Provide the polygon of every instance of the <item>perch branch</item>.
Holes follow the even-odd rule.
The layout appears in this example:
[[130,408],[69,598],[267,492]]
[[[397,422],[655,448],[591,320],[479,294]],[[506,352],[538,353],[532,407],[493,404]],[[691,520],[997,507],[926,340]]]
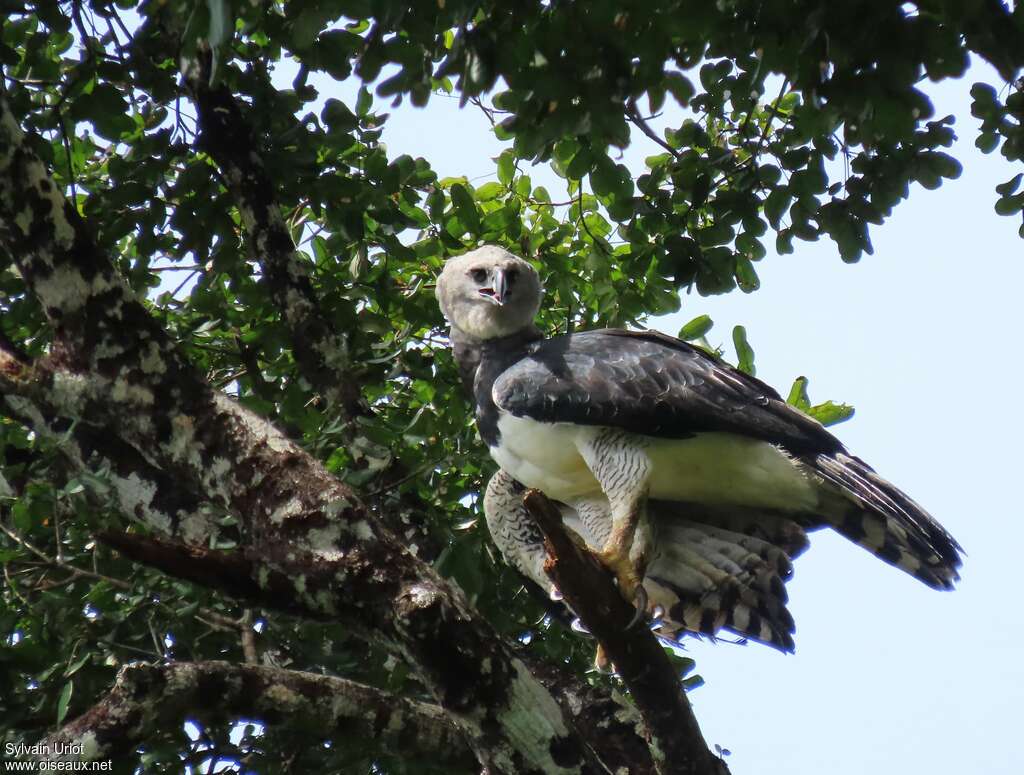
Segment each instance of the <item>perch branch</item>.
[[548,555],[545,568],[567,603],[604,648],[631,694],[643,719],[660,772],[694,775],[722,775],[728,771],[724,763],[709,751],[679,680],[663,648],[650,630],[642,626],[629,627],[635,612],[615,586],[611,575],[595,556],[572,539],[563,527],[560,512],[542,492],[529,489],[524,496],[524,504],[543,534]]

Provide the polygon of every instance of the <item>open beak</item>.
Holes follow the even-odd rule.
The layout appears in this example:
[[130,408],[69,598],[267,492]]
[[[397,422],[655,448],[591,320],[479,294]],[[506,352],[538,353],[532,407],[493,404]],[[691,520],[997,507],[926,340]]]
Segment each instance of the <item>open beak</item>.
[[494,271],[492,287],[481,289],[481,293],[490,301],[500,306],[504,304],[507,299],[508,288],[504,270],[496,269]]

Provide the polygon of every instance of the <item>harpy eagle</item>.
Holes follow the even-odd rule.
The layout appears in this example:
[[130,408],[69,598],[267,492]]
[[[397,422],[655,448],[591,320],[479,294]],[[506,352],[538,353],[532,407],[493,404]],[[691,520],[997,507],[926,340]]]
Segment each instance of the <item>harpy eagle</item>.
[[[771,387],[680,340],[659,333],[605,329],[544,338],[533,322],[543,296],[538,274],[528,262],[497,246],[486,246],[446,262],[435,289],[442,312],[451,326],[451,343],[463,379],[473,392],[479,433],[504,473],[491,484],[489,522],[514,519],[514,482],[540,490],[574,514],[629,598],[663,582],[684,605],[674,623],[681,628],[712,633],[720,626],[790,649],[792,622],[784,607],[784,593],[745,597],[717,583],[726,598],[713,615],[705,609],[695,588],[668,576],[682,567],[663,558],[693,555],[697,533],[664,527],[681,521],[708,527],[773,543],[772,534],[781,523],[790,531],[827,526],[934,588],[949,589],[958,578],[961,548],[953,538],[909,497],[852,454],[818,422],[785,403]],[[739,585],[748,590],[781,586],[765,574]],[[804,545],[774,541],[790,558]],[[789,567],[776,559],[776,577],[784,580]],[[640,588],[645,571],[651,571],[651,584]]]

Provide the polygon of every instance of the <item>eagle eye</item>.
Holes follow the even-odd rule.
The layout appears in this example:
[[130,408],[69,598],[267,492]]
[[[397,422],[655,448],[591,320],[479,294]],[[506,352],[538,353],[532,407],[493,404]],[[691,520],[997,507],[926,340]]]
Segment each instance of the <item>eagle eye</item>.
[[470,274],[474,282],[478,284],[482,284],[486,281],[487,277],[487,273],[485,269],[479,268],[474,269],[470,270]]
[[517,279],[519,274],[519,270],[513,267],[506,270],[505,275],[507,284],[511,286]]

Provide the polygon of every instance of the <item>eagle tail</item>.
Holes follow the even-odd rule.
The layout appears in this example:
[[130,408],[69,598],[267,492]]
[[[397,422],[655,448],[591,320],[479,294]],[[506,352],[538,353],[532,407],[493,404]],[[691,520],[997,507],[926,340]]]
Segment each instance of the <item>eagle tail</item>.
[[812,469],[825,481],[836,496],[827,503],[823,518],[840,533],[884,561],[914,576],[932,588],[949,590],[959,578],[962,548],[925,510],[860,459],[842,452],[816,456],[809,461]]
[[793,651],[794,621],[786,607],[787,597],[783,581],[792,575],[791,559],[779,547],[759,538],[705,523],[678,519],[658,526],[658,543],[662,548],[650,562],[644,582],[650,601],[663,609],[662,631],[672,633],[684,630],[697,634],[714,635],[723,629],[787,652]]

